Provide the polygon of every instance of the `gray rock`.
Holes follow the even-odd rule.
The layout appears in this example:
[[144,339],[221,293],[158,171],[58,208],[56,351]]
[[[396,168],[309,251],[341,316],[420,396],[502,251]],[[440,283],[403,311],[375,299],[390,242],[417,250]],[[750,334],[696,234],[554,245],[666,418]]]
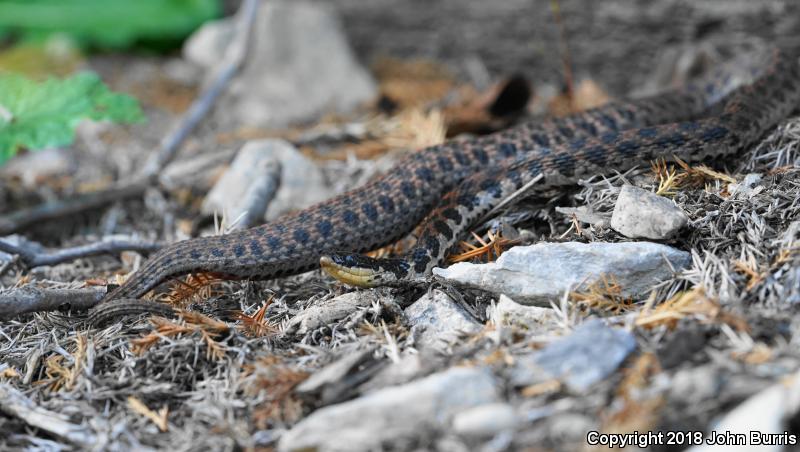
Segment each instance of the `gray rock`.
[[484,368],[473,368],[455,367],[405,385],[383,389],[350,401],[322,408],[314,412],[299,422],[281,438],[278,444],[278,451],[316,450],[321,451],[357,451],[378,449],[383,442],[404,438],[417,437],[424,431],[446,428],[453,415],[471,407],[500,401],[495,380],[490,371]]
[[513,326],[521,329],[538,331],[547,330],[556,324],[557,314],[550,308],[523,305],[518,303],[506,296],[501,294],[497,303],[493,308],[488,311],[488,316],[495,325],[502,325]]
[[184,44],[183,49],[183,55],[185,59],[197,65],[208,69],[212,68],[216,65],[223,59],[226,50],[234,35],[236,24],[235,18],[227,18],[218,20],[206,22],[189,37]]
[[418,339],[420,347],[444,351],[449,343],[459,338],[462,333],[475,333],[481,329],[482,325],[474,320],[463,308],[456,303],[446,294],[437,290],[428,293],[409,306],[405,310],[406,317]]
[[229,168],[217,182],[205,199],[202,208],[203,213],[225,212],[230,221],[236,220],[246,206],[247,195],[251,188],[250,182],[259,178],[272,162],[279,161],[281,168],[280,185],[276,195],[267,209],[266,219],[271,220],[289,211],[308,206],[325,199],[329,195],[321,172],[314,163],[301,154],[290,144],[282,140],[268,139],[249,142],[245,144],[234,159]]
[[690,254],[665,245],[647,242],[609,243],[569,243],[540,243],[535,245],[514,247],[503,254],[496,262],[485,264],[457,263],[445,269],[434,268],[433,273],[437,276],[451,282],[479,288],[499,294],[505,294],[519,303],[531,304],[544,302],[562,296],[565,291],[584,289],[604,276],[613,276],[622,288],[623,296],[636,297],[646,295],[655,283],[672,276],[672,268],[679,270],[689,265],[691,261]]
[[517,426],[519,419],[514,408],[510,405],[505,403],[491,403],[477,406],[456,414],[453,419],[452,425],[454,432],[467,436],[485,437],[492,436],[503,431],[512,430]]
[[512,371],[512,382],[519,387],[541,381],[543,372],[549,376],[564,381],[571,390],[584,393],[592,384],[602,380],[615,371],[618,367],[637,346],[636,341],[632,334],[624,330],[606,326],[602,320],[592,319],[583,323],[569,335],[551,343],[541,350],[518,360],[517,364]]
[[634,238],[664,239],[672,236],[687,224],[688,218],[684,212],[669,199],[631,185],[624,185],[620,192],[613,211],[610,223],[611,227],[627,237]]
[[262,2],[254,26],[252,44],[243,68],[232,84],[222,103],[223,107],[215,109],[219,123],[239,127],[245,126],[280,128],[292,123],[310,121],[327,112],[346,112],[376,96],[377,92],[376,84],[366,70],[358,64],[347,43],[339,22],[331,7],[321,2],[289,1],[277,1]]
[[354,312],[360,307],[366,307],[376,303],[382,303],[387,300],[385,295],[379,291],[365,291],[348,292],[328,300],[315,303],[294,316],[288,323],[285,332],[303,335],[322,326],[341,320]]

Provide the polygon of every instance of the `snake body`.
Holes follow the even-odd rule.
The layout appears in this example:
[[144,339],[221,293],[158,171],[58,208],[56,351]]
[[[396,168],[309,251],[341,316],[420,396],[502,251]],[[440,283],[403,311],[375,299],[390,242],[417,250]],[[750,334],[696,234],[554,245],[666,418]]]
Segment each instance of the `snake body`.
[[[393,170],[353,190],[261,226],[224,235],[191,239],[167,246],[154,255],[122,285],[109,293],[105,299],[137,298],[169,278],[193,272],[209,272],[233,279],[267,279],[304,272],[321,266],[350,284],[371,286],[410,279],[431,273],[463,232],[505,198],[536,177],[542,180],[532,188],[539,189],[575,183],[579,178],[621,170],[674,155],[688,161],[730,155],[752,144],[800,104],[800,79],[797,59],[775,49],[753,58],[746,58],[686,86],[642,99],[614,103],[570,116],[523,124],[495,134],[466,140],[451,141],[412,153],[399,160]],[[410,233],[421,222],[425,225],[416,247],[400,259],[374,260],[357,254],[389,244]],[[737,65],[751,82],[741,85],[732,74]]]

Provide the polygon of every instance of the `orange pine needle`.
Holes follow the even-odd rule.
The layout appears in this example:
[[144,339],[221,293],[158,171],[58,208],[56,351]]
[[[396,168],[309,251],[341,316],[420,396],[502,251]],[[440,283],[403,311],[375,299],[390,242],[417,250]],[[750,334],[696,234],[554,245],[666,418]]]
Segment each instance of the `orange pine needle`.
[[502,237],[501,234],[494,234],[491,231],[487,232],[488,242],[484,240],[474,232],[470,232],[476,240],[481,246],[477,246],[463,241],[459,244],[464,251],[461,253],[453,255],[447,259],[451,262],[460,262],[470,260],[477,257],[486,256],[486,261],[488,262],[500,256],[505,249],[509,246],[518,243],[519,239],[507,239]]
[[236,318],[242,322],[240,328],[253,337],[262,337],[274,333],[277,329],[266,321],[265,322],[265,317],[267,309],[272,303],[275,297],[270,297],[253,315],[249,316],[241,312],[237,314]]

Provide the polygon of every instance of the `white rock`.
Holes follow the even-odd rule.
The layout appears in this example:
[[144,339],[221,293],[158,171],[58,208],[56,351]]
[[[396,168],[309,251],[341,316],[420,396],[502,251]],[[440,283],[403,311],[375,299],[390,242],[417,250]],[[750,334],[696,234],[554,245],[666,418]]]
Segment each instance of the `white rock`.
[[291,123],[310,121],[327,112],[346,112],[376,96],[377,92],[376,84],[366,70],[357,63],[332,8],[322,2],[288,1],[276,0],[262,3],[254,25],[253,38],[245,65],[232,84],[222,103],[225,107],[216,109],[216,117],[223,124],[240,127],[284,127]]
[[187,39],[183,47],[183,55],[186,60],[205,68],[212,68],[222,60],[228,45],[231,41],[234,35],[236,23],[234,18],[227,18],[218,20],[206,22]]
[[444,269],[434,268],[433,272],[436,276],[452,282],[479,288],[499,294],[505,294],[517,302],[528,304],[543,302],[562,296],[565,291],[584,289],[604,276],[614,276],[622,289],[622,295],[635,297],[647,294],[656,282],[669,278],[673,274],[670,265],[677,271],[689,265],[691,258],[690,254],[665,245],[647,242],[607,243],[569,243],[541,243],[529,246],[518,246],[506,251],[496,262],[484,264],[458,263]]
[[277,194],[270,204],[266,216],[266,220],[272,220],[289,211],[305,207],[325,199],[329,195],[321,172],[316,165],[300,153],[286,141],[273,139],[246,142],[227,170],[207,195],[202,207],[203,213],[226,212],[230,221],[235,220],[241,211],[241,203],[250,188],[249,182],[255,179],[265,170],[270,161],[278,161],[281,166],[281,179]]
[[[787,431],[791,430],[787,424],[790,419],[795,417],[800,407],[800,374],[795,374],[790,379],[776,384],[754,395],[728,413],[714,425],[710,426],[708,430],[722,434],[729,432],[733,434],[743,434],[745,439],[744,445],[725,445],[724,450],[729,451],[745,451],[756,450],[755,443],[752,439],[752,432],[756,432],[760,439],[764,437],[760,435],[774,435],[785,440]],[[759,451],[779,451],[788,450],[784,445],[763,442],[757,447]],[[702,452],[722,450],[719,446],[703,444],[686,450],[693,452]]]
[[475,333],[481,330],[482,325],[474,320],[467,312],[446,294],[438,290],[435,290],[426,294],[405,309],[406,319],[418,335],[418,340],[421,348],[430,348],[444,351],[449,343],[457,339],[464,333]]
[[511,405],[504,403],[491,403],[477,406],[456,414],[453,419],[453,430],[457,433],[467,436],[487,437],[503,431],[514,429],[518,423],[519,419],[514,409]]
[[579,392],[584,392],[593,384],[602,380],[615,371],[618,367],[637,346],[636,340],[631,333],[621,329],[608,327],[601,319],[590,319],[582,324],[570,334],[551,343],[541,350],[530,355],[518,359],[511,376],[512,383],[517,386],[523,386],[539,382],[543,379],[543,372],[549,376],[564,381],[570,389]]
[[527,330],[546,330],[552,327],[558,317],[552,309],[543,307],[522,305],[518,303],[506,296],[501,294],[497,303],[493,308],[489,308],[488,315],[489,319],[496,325],[504,325],[513,326]]
[[610,224],[612,228],[627,237],[634,238],[664,239],[672,236],[687,224],[688,218],[684,212],[669,199],[631,185],[624,185],[620,192],[613,211]]
[[402,386],[386,388],[347,402],[321,408],[300,421],[279,440],[278,451],[316,450],[321,452],[330,451],[349,451],[376,450],[386,441],[419,436],[421,432],[446,428],[453,415],[471,407],[500,401],[495,379],[488,369],[455,367]]

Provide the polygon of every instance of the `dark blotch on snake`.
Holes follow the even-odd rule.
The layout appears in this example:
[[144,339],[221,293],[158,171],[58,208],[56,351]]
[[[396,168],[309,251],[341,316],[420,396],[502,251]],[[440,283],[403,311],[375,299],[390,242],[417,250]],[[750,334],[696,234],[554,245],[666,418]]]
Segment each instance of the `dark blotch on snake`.
[[456,208],[447,208],[442,211],[442,215],[449,220],[453,221],[456,223],[460,223],[462,219],[461,215]]
[[414,198],[416,194],[416,191],[414,185],[407,181],[405,181],[401,183],[401,190],[406,198]]
[[263,250],[258,241],[254,239],[250,241],[249,246],[252,254],[256,256],[262,256],[263,254]]
[[302,244],[303,244],[307,243],[310,238],[310,236],[308,232],[303,228],[298,228],[294,231],[293,235],[294,239],[298,242]]
[[433,223],[433,228],[447,240],[451,239],[453,235],[453,231],[452,230],[447,223],[441,220],[435,220]]
[[394,202],[391,198],[385,195],[381,195],[378,199],[378,201],[381,206],[381,207],[385,212],[390,213],[394,212],[395,207]]
[[333,225],[330,221],[326,220],[322,220],[316,223],[316,228],[318,232],[319,232],[321,236],[325,238],[329,238],[333,230]]
[[358,217],[356,213],[351,210],[345,210],[342,214],[342,218],[345,223],[351,226],[355,226],[358,222]]
[[370,203],[365,203],[361,205],[362,211],[369,220],[374,222],[378,220],[379,215],[377,209]]

